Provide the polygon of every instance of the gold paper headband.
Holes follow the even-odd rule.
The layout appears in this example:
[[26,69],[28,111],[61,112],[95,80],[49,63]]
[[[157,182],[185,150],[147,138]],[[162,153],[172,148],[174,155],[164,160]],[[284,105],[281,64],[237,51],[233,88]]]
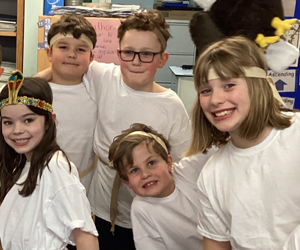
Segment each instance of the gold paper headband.
[[[132,135],[142,135],[152,138],[158,143],[162,146],[166,153],[169,154],[166,145],[161,138],[151,133],[149,133],[142,131],[135,131],[131,133],[124,137],[120,142],[121,143],[127,138]],[[112,161],[110,162],[109,163],[109,167],[113,167],[113,161]]]
[[[287,107],[283,100],[279,94],[274,84],[272,79],[269,77],[267,77],[265,70],[262,69],[258,67],[242,67],[243,71],[244,71],[245,77],[258,78],[263,78],[268,80],[268,84],[269,83],[273,93],[274,98],[275,98],[280,102],[282,106]],[[213,68],[210,68],[208,74],[208,80],[212,80],[221,78],[217,74]]]
[[149,133],[142,131],[135,131],[131,133],[124,137],[121,141],[121,142],[125,140],[127,138],[132,135],[142,135],[152,138],[163,147],[167,154],[168,154],[168,151],[166,145],[161,138],[151,133]]
[[[50,49],[54,43],[61,39],[66,38],[74,38],[74,36],[70,33],[65,34],[59,33],[52,37],[52,39],[50,41],[50,45],[49,43]],[[81,40],[87,44],[91,50],[92,52],[93,48],[93,44],[89,37],[84,34],[80,34],[82,35],[77,39]]]
[[[267,78],[265,70],[262,69],[258,67],[242,67],[243,71],[244,71],[245,77],[260,78]],[[213,68],[210,68],[208,74],[208,80],[212,80],[221,78],[217,74]],[[232,77],[230,76],[229,76],[227,77]]]
[[166,40],[158,28],[155,27],[153,31],[152,29],[152,32],[155,33],[162,45],[163,50],[164,52],[167,46]]
[[18,96],[18,93],[23,83],[24,79],[23,75],[20,71],[16,70],[16,71],[11,72],[11,76],[8,79],[7,83],[9,96],[7,98],[0,101],[0,110],[4,107],[10,105],[14,105],[21,104],[29,106],[33,106],[44,110],[52,113],[53,110],[52,105],[42,100],[31,97],[23,96]]

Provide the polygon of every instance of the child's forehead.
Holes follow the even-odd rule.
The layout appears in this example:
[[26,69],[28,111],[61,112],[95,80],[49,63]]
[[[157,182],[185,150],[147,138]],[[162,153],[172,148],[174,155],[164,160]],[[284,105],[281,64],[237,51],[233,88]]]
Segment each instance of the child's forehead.
[[66,37],[68,38],[62,38],[55,42],[58,44],[71,44],[80,46],[84,46],[89,47],[87,43],[79,39],[74,38],[70,37]]
[[1,109],[1,116],[4,117],[2,116],[13,118],[20,117],[24,117],[30,114],[36,114],[32,112],[27,105],[19,104],[14,104],[6,106]]
[[156,48],[161,46],[161,44],[157,37],[157,36],[154,32],[150,31],[147,31],[132,29],[126,31],[121,41],[121,45],[126,47],[151,48],[156,49]]

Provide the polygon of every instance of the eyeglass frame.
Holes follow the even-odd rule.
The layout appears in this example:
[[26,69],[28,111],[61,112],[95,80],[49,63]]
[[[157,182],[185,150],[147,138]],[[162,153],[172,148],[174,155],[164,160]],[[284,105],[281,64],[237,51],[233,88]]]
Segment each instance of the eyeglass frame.
[[[125,62],[130,62],[134,61],[134,60],[136,56],[137,55],[138,55],[139,61],[143,63],[152,63],[154,59],[154,57],[158,54],[162,54],[163,52],[164,51],[157,52],[147,51],[143,51],[137,52],[130,50],[119,50],[120,55],[120,59]],[[146,62],[141,60],[140,53],[152,53],[153,55],[152,60],[148,62],[148,61]],[[127,52],[125,51],[134,53],[134,55],[132,59],[130,60],[126,60],[122,59],[122,52]]]

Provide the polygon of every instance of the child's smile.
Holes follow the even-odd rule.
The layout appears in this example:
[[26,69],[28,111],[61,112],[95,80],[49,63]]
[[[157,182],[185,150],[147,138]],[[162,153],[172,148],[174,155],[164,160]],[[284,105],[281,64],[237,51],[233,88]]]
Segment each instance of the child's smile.
[[148,196],[161,198],[169,195],[173,192],[175,188],[175,184],[172,176],[170,172],[172,165],[172,161],[170,158],[168,163],[159,155],[155,153],[149,152],[149,151],[145,143],[141,143],[135,147],[132,152],[133,162],[133,166],[128,167],[128,183],[126,180],[125,182],[128,186],[131,189],[137,194],[141,196]]
[[208,120],[219,130],[224,132],[228,132],[232,135],[238,132],[240,126],[248,114],[250,107],[250,99],[247,84],[245,79],[239,78],[223,81],[219,79],[210,80],[209,83],[200,87],[199,92],[200,104]]
[[30,161],[33,151],[40,142],[44,135],[45,131],[45,117],[40,115],[36,114],[32,111],[25,105],[9,105],[1,109],[1,116],[2,130],[3,136],[7,144],[14,149],[17,153],[21,154],[25,154],[28,161]]

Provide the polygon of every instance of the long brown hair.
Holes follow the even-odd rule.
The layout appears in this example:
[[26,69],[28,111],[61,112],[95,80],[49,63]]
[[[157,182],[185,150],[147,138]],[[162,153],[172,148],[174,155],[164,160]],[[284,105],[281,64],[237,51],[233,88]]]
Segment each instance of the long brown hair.
[[[37,114],[45,117],[45,127],[47,128],[43,137],[39,143],[33,151],[30,169],[26,180],[22,183],[17,183],[22,187],[19,194],[25,197],[31,195],[35,189],[38,177],[42,175],[44,169],[48,164],[55,152],[59,150],[62,151],[68,162],[71,170],[70,162],[57,143],[56,138],[56,126],[51,113],[39,108],[31,106],[26,106],[32,111]],[[19,154],[5,142],[2,131],[0,134],[0,203],[2,202],[7,194],[14,184],[16,184],[21,174],[26,162],[26,156],[23,154]],[[26,78],[25,76],[23,84],[17,96],[22,96],[33,97],[37,99],[43,100],[52,105],[53,98],[51,89],[47,81],[41,78]],[[0,101],[8,97],[8,89],[6,85],[1,92],[0,97]],[[2,120],[0,126],[1,132],[2,130]]]
[[[249,140],[257,138],[258,136],[267,125],[281,129],[288,128],[291,124],[290,118],[284,115],[278,101],[274,97],[271,89],[270,84],[266,78],[260,78],[246,77],[243,67],[257,67],[267,71],[267,65],[264,56],[256,44],[248,39],[240,36],[223,39],[213,44],[206,49],[199,57],[194,68],[194,81],[197,92],[201,86],[208,83],[208,73],[210,68],[214,69],[221,80],[225,80],[229,78],[245,78],[248,88],[251,103],[248,115],[242,123],[240,127],[240,137]],[[192,116],[193,139],[190,147],[185,155],[192,155],[200,152],[204,152],[213,145],[219,146],[226,143],[230,137],[229,132],[221,132],[210,123],[206,117],[200,105],[198,94],[198,99],[194,105]]]

